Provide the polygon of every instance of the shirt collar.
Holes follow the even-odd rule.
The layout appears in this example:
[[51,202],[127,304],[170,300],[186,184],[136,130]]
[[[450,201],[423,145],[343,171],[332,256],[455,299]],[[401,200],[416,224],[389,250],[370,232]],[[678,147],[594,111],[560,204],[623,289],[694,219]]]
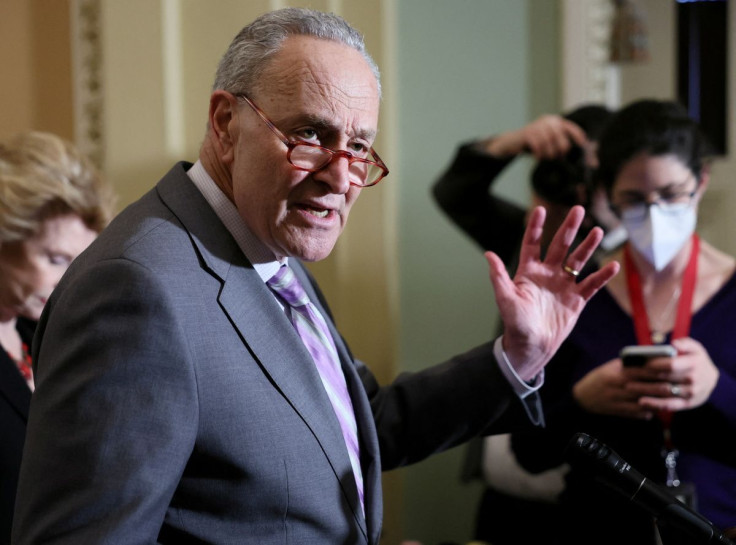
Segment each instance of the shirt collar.
[[273,276],[281,265],[288,264],[288,257],[280,261],[276,259],[272,251],[253,234],[242,219],[236,207],[222,191],[207,172],[201,162],[197,161],[187,172],[189,177],[235,240],[247,259],[253,264],[254,268],[261,278],[265,282]]

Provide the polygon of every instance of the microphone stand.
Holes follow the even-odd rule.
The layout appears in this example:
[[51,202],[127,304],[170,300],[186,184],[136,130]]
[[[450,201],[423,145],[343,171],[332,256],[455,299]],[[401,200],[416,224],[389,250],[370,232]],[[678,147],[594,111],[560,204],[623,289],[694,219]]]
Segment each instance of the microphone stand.
[[687,506],[662,486],[651,481],[628,464],[616,453],[604,444],[584,433],[576,433],[567,447],[567,457],[571,465],[584,470],[597,481],[627,497],[631,501],[648,512],[669,529],[677,530],[690,538],[689,545],[735,545],[733,541],[707,519]]

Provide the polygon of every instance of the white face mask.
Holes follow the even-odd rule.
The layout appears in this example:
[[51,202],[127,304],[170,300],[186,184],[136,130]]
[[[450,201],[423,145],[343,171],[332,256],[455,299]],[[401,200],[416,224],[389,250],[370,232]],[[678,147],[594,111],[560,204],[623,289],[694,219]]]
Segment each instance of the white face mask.
[[621,220],[629,235],[630,242],[647,261],[652,264],[656,271],[660,271],[665,268],[685,245],[695,230],[697,219],[696,209],[693,203],[680,203],[678,204],[657,204],[649,206],[643,214],[641,209],[637,210],[624,210],[621,216]]

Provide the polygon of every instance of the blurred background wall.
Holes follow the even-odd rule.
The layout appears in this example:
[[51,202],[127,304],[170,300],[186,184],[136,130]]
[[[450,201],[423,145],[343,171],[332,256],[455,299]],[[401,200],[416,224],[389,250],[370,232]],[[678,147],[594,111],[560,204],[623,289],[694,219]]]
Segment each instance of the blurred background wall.
[[[399,29],[398,126],[399,167],[397,231],[398,235],[400,294],[399,360],[402,370],[418,370],[486,341],[495,331],[496,315],[485,259],[473,242],[447,221],[431,199],[430,187],[455,154],[457,144],[519,126],[541,113],[558,111],[560,98],[558,38],[559,17],[556,2],[503,0],[462,0],[455,2],[416,0],[397,1]],[[426,545],[469,538],[481,489],[480,484],[458,484],[464,448],[458,447],[405,470],[405,534],[423,540]],[[510,166],[496,187],[513,200],[522,203],[527,199],[529,162],[521,160]]]
[[[649,61],[611,66],[606,59],[611,2],[603,0],[0,0],[0,139],[26,129],[48,130],[74,141],[95,158],[116,187],[123,207],[151,188],[176,160],[195,160],[205,127],[210,87],[218,60],[237,30],[260,13],[289,4],[338,12],[365,34],[368,47],[382,70],[384,91],[380,132],[376,147],[392,172],[378,187],[365,190],[332,257],[311,267],[326,290],[339,324],[357,356],[367,361],[384,383],[402,371],[416,371],[490,339],[497,321],[486,265],[481,253],[441,215],[430,198],[429,188],[463,141],[521,126],[542,113],[558,112],[591,99],[618,105],[640,97],[675,98],[676,2],[672,0],[634,0],[647,20]],[[385,544],[395,545],[405,538],[421,539],[425,545],[469,540],[480,487],[458,482],[463,449],[457,448],[425,462],[385,475]],[[736,254],[736,215],[729,213],[736,203],[736,163],[729,152],[715,163],[712,184],[701,207],[700,229],[708,239],[727,252]],[[526,203],[529,161],[519,160],[505,174],[497,187],[511,200]],[[728,64],[727,127],[734,127],[734,33],[736,16],[731,8],[727,19],[729,42],[723,52]]]

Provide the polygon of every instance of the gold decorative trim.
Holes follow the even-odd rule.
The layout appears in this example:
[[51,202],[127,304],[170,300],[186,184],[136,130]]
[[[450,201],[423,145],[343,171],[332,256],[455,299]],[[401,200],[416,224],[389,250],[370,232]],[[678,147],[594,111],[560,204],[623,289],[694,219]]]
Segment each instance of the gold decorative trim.
[[103,100],[103,70],[101,6],[101,0],[72,0],[71,7],[73,70],[75,132],[76,142],[81,151],[88,155],[99,168],[104,169],[105,157],[105,132]]

